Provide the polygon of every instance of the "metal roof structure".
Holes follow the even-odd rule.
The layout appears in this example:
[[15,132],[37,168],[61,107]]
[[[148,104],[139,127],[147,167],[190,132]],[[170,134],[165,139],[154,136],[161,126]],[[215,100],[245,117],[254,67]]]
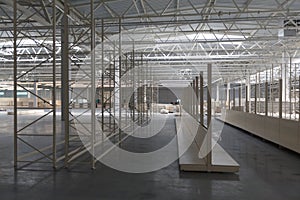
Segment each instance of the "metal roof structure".
[[[177,80],[183,71],[188,71],[191,76],[196,75],[206,67],[207,63],[211,63],[219,70],[214,79],[219,79],[221,74],[225,81],[237,79],[290,61],[297,62],[299,41],[298,25],[300,2],[296,0],[191,0],[169,0],[165,1],[149,0],[94,0],[93,5],[93,15],[96,34],[96,47],[101,49],[101,31],[103,26],[106,40],[110,49],[117,48],[113,43],[118,44],[121,37],[122,55],[131,52],[133,47],[138,54],[143,54],[143,60],[148,62],[148,66],[152,66],[158,80]],[[23,47],[18,48],[20,56],[18,60],[22,65],[17,73],[21,74],[34,64],[44,62],[43,65],[47,65],[45,61],[51,52],[47,46],[51,46],[52,41],[47,34],[52,27],[52,12],[51,8],[52,0],[17,0],[19,14],[22,19],[22,35],[17,36]],[[73,45],[70,54],[73,63],[84,68],[84,60],[89,57],[88,42],[77,43],[79,39],[84,41],[91,23],[91,1],[69,0],[67,6],[69,10],[70,30],[70,41]],[[0,5],[1,21],[1,53],[1,70],[0,75],[2,80],[12,80],[13,44],[12,38],[13,18],[12,1],[2,0]],[[60,29],[63,25],[62,18],[66,1],[56,0],[57,14],[57,57],[59,61],[61,54],[61,42]],[[27,75],[31,77],[37,76],[39,81],[47,82],[47,78],[53,72],[43,67],[42,71],[37,68]],[[74,73],[73,77],[79,75]]]

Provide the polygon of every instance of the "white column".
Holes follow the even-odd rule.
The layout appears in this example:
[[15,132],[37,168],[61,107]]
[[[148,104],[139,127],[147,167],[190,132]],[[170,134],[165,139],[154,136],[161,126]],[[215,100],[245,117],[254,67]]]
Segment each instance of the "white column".
[[285,51],[283,54],[283,60],[282,58],[283,63],[281,67],[282,72],[281,76],[282,75],[282,111],[284,118],[285,118],[287,112],[289,107],[287,102],[291,101],[290,100],[290,86],[289,75],[289,71],[290,65],[292,61],[289,57],[288,59],[288,55]]
[[229,108],[230,102],[230,83],[227,83],[227,88],[226,101],[227,102],[226,104]]
[[39,95],[38,94],[38,85],[36,81],[33,83],[33,89],[34,91],[33,92],[35,95],[32,95],[33,99],[33,107],[37,108],[38,106],[38,99],[36,95]]
[[248,75],[246,79],[246,83],[248,96],[247,98],[248,104],[248,112],[251,113],[251,86],[250,79],[250,75]]
[[217,84],[216,88],[217,86],[216,91],[217,89],[216,94],[216,102],[219,103],[220,99],[220,91],[219,84]]

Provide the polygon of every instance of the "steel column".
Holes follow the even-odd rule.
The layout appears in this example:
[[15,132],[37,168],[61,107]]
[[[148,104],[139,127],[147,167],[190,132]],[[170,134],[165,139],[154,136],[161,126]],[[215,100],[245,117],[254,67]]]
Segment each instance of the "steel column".
[[56,168],[57,156],[56,138],[57,134],[56,127],[56,86],[56,29],[57,24],[56,9],[56,0],[53,0],[52,3],[52,23],[53,27],[52,29],[52,33],[53,41],[52,39],[53,44],[52,61],[53,67],[52,71],[53,75],[53,80],[52,85],[53,83],[52,96],[53,114],[53,153],[52,151],[53,157],[53,168]]
[[95,157],[94,159],[95,153],[95,142],[96,126],[95,128],[96,120],[96,78],[95,59],[95,28],[94,9],[94,0],[91,0],[90,2],[90,6],[91,18],[90,16],[91,23],[90,27],[91,31],[91,90],[90,95],[91,101],[90,99],[91,113],[91,149],[92,157],[91,155],[92,163],[92,169],[95,169]]
[[283,101],[283,80],[281,79],[279,79],[279,116],[280,120],[282,117],[282,113],[283,109],[282,105]]
[[13,44],[14,51],[13,55],[14,63],[13,71],[14,75],[14,167],[17,168],[17,163],[18,157],[17,159],[18,151],[18,147],[17,149],[18,143],[17,135],[18,131],[18,124],[17,105],[17,34],[18,36],[17,27],[17,0],[13,0],[13,27],[14,25],[13,32],[13,36],[14,46]]
[[203,72],[200,72],[200,123],[203,127],[204,125],[204,81]]
[[207,132],[208,136],[207,145],[208,150],[207,161],[208,171],[212,164],[212,129],[213,131],[212,122],[212,103],[211,99],[212,81],[212,64],[208,64],[207,69],[207,128],[208,128]]
[[269,95],[268,90],[268,82],[265,82],[265,116],[268,116],[268,93]]
[[245,96],[246,100],[246,110],[244,111],[249,112],[249,102],[248,98],[249,98],[248,90],[248,86],[247,84],[245,92],[246,94],[246,98]]
[[63,127],[63,131],[65,135],[65,167],[68,167],[69,151],[69,141],[70,137],[69,126],[69,18],[68,20],[69,9],[68,0],[64,0],[64,10],[62,22],[62,59],[61,76],[61,80],[62,84],[61,89],[62,96],[61,94],[62,100],[62,113]]
[[199,78],[197,75],[195,81],[195,86],[196,100],[195,104],[196,106],[196,115],[195,115],[197,122],[199,119]]
[[238,111],[242,111],[241,107],[242,93],[242,83],[241,86],[239,88],[239,107]]

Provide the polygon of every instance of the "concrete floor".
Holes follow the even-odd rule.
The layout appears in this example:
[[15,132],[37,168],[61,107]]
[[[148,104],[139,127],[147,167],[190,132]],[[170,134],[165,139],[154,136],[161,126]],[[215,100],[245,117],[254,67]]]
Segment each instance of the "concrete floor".
[[[88,200],[135,199],[176,199],[181,200],[218,199],[243,200],[264,199],[280,200],[284,199],[293,200],[300,200],[300,155],[283,149],[279,149],[276,145],[270,144],[230,126],[225,125],[220,143],[239,163],[241,167],[239,174],[179,172],[177,161],[165,168],[155,172],[143,174],[130,174],[117,171],[100,164],[97,165],[97,170],[93,171],[84,165],[72,166],[69,170],[61,169],[55,172],[49,171],[20,170],[15,172],[12,167],[12,126],[10,117],[5,116],[0,114],[0,192],[0,200],[20,199],[25,200],[47,199],[78,200],[84,199]],[[165,144],[175,133],[175,125],[173,116],[170,116],[166,125],[159,137],[154,138],[147,144],[139,140],[129,140],[124,144],[128,149],[143,152],[158,148],[161,144]]]

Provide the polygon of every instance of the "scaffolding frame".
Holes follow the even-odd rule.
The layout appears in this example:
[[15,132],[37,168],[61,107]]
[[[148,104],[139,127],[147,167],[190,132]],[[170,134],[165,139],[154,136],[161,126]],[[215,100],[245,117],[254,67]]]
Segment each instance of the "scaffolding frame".
[[[57,22],[57,16],[58,12],[56,6],[56,0],[50,1],[42,1],[38,10],[28,17],[28,11],[24,10],[24,7],[19,5],[19,0],[13,0],[13,46],[14,86],[14,107],[13,111],[14,115],[14,168],[19,169],[28,167],[34,164],[38,164],[51,163],[53,168],[57,168],[57,163],[62,160],[62,157],[57,157],[57,146],[63,144],[57,141],[57,134],[56,125],[57,121],[56,114],[56,69],[57,53],[58,49],[56,32]],[[36,69],[51,66],[52,69],[49,81],[51,85],[52,95],[52,99],[45,99],[38,93],[37,82],[44,78],[36,75],[33,78],[30,73]],[[29,110],[41,110],[39,103],[42,102],[47,105],[48,110],[40,116],[39,115],[33,120],[28,121],[20,116],[21,112],[26,112]],[[26,108],[22,106],[18,100],[18,91],[20,87],[24,91],[33,96],[34,100],[33,104]],[[39,124],[47,117],[52,118],[52,129],[49,134],[39,130],[35,130]],[[26,60],[28,56],[33,56],[27,49],[29,48],[35,52],[38,60],[28,69],[24,70],[22,60]],[[30,22],[30,18],[39,18],[45,19],[45,23],[49,23],[49,27],[45,28]],[[50,138],[50,143],[40,146],[36,146],[37,144],[32,143],[31,138],[40,138],[41,142]],[[33,84],[33,90],[28,87]],[[53,12],[51,18],[49,12]],[[28,10],[33,10],[31,6]]]

